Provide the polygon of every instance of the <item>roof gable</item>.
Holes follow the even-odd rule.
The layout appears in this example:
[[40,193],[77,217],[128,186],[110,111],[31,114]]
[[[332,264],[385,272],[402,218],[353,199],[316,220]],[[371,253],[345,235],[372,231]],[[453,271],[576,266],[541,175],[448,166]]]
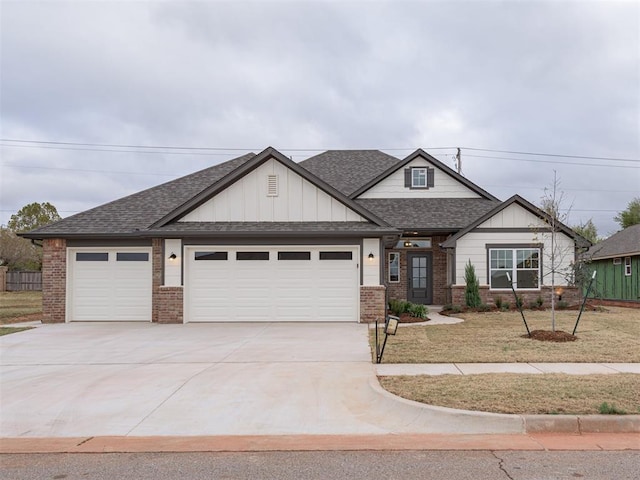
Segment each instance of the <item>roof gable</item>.
[[[458,239],[477,228],[502,228],[494,223],[499,222],[504,221],[504,216],[509,216],[513,211],[512,206],[517,205],[524,209],[536,219],[541,219],[548,223],[552,220],[550,215],[518,195],[514,195],[506,201],[501,203],[481,217],[451,237],[440,245],[444,248],[454,248]],[[559,221],[559,230],[575,241],[580,246],[587,247],[590,243],[567,226]]]
[[[218,181],[172,211],[153,224],[150,228],[158,228],[181,219],[188,221],[200,221],[197,217],[189,217],[188,215],[243,178],[269,161],[274,160],[293,172],[325,194],[337,203],[344,206],[362,217],[360,220],[364,219],[378,225],[387,226],[385,222],[350,199],[337,190],[320,179],[273,148],[269,147]],[[346,214],[345,221],[354,220],[354,215]]]
[[359,197],[392,175],[416,160],[422,158],[439,170],[444,174],[465,187],[471,192],[475,193],[480,197],[489,200],[497,201],[498,199],[438,160],[421,149],[418,149],[403,160],[391,166],[387,169],[353,192],[350,196],[353,198]]

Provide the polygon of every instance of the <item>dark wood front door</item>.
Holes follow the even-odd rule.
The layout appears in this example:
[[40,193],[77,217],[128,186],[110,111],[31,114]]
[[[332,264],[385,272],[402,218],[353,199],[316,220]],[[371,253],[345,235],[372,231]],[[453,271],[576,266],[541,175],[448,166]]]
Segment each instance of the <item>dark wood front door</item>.
[[424,304],[431,304],[433,300],[433,296],[432,252],[417,253],[407,253],[407,267],[408,289],[407,300],[413,303]]

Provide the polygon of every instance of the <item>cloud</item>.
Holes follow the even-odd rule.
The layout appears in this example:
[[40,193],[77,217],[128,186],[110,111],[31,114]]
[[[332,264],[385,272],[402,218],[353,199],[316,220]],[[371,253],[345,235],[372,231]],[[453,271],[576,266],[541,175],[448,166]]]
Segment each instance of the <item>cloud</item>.
[[[640,74],[640,4],[619,2],[68,2],[4,2],[0,38],[2,137],[112,144],[204,146],[260,150],[270,144],[277,148],[407,148],[389,153],[402,157],[417,147],[455,146],[640,159]],[[33,192],[67,211],[83,209],[222,161],[240,152],[220,152],[210,155],[167,155],[2,147],[1,209],[16,210],[35,199]],[[612,213],[594,210],[623,210],[640,182],[640,170],[533,163],[524,160],[540,158],[463,150],[464,174],[502,199],[517,192],[537,203],[555,168],[576,201],[604,232],[615,229]],[[450,166],[454,151],[432,151]],[[149,175],[103,174],[84,170],[145,173]],[[45,166],[72,170],[38,170],[26,166]],[[0,224],[5,222],[11,212],[0,212]],[[289,152],[296,161],[305,157],[301,152]],[[582,220],[582,212],[575,212],[571,219]]]

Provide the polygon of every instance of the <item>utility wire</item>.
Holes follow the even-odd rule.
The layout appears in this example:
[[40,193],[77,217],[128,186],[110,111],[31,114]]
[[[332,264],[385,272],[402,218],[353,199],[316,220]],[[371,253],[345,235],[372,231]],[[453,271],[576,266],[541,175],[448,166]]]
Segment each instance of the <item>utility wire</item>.
[[[175,150],[197,150],[220,151],[261,151],[263,148],[240,148],[232,147],[228,148],[218,147],[167,146],[151,145],[121,144],[67,142],[36,140],[11,139],[0,139],[0,142],[6,142],[30,144],[53,145],[80,146],[118,148],[123,148]],[[640,159],[633,159],[609,157],[602,157],[578,155],[518,151],[491,149],[487,149],[472,147],[458,147],[448,146],[446,147],[423,147],[427,150],[454,150],[458,148],[463,150],[513,154],[524,155],[550,157],[582,159],[640,163]],[[281,148],[280,151],[295,152],[320,152],[332,149],[323,148],[309,149]],[[415,148],[378,148],[378,150],[387,151],[411,151]]]
[[[640,166],[622,165],[600,164],[577,162],[566,162],[554,160],[538,160],[528,159],[509,157],[504,157],[480,155],[466,154],[465,157],[483,158],[504,160],[534,163],[546,163],[558,165],[558,164],[569,165],[583,166],[596,167],[617,168],[640,169]],[[624,160],[627,161],[632,161],[630,160]]]

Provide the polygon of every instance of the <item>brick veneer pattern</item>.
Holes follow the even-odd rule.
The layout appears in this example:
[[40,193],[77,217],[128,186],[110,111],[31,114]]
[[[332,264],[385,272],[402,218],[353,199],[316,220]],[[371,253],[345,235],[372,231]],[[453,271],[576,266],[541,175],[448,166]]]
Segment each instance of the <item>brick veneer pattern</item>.
[[43,245],[42,281],[43,297],[43,323],[61,323],[65,322],[66,310],[66,239],[44,239]]
[[386,286],[360,286],[360,323],[373,323],[376,319],[380,322],[384,322],[386,313]]
[[157,322],[162,324],[175,323],[183,323],[183,286],[160,286],[156,297],[158,301]]
[[160,294],[160,287],[163,283],[163,243],[162,239],[153,238],[152,241],[152,322],[158,322],[159,308],[161,303]]
[[[543,287],[538,291],[516,291],[517,295],[522,298],[525,308],[537,301],[538,297],[542,298],[544,307],[549,308],[551,303],[551,287]],[[480,286],[480,295],[483,303],[490,305],[495,305],[496,298],[500,297],[504,301],[514,306],[515,302],[512,291],[490,291],[488,286]],[[579,303],[582,298],[580,291],[577,287],[569,287],[563,286],[562,301],[571,305]],[[452,304],[461,305],[465,304],[465,285],[456,285],[451,287]]]

